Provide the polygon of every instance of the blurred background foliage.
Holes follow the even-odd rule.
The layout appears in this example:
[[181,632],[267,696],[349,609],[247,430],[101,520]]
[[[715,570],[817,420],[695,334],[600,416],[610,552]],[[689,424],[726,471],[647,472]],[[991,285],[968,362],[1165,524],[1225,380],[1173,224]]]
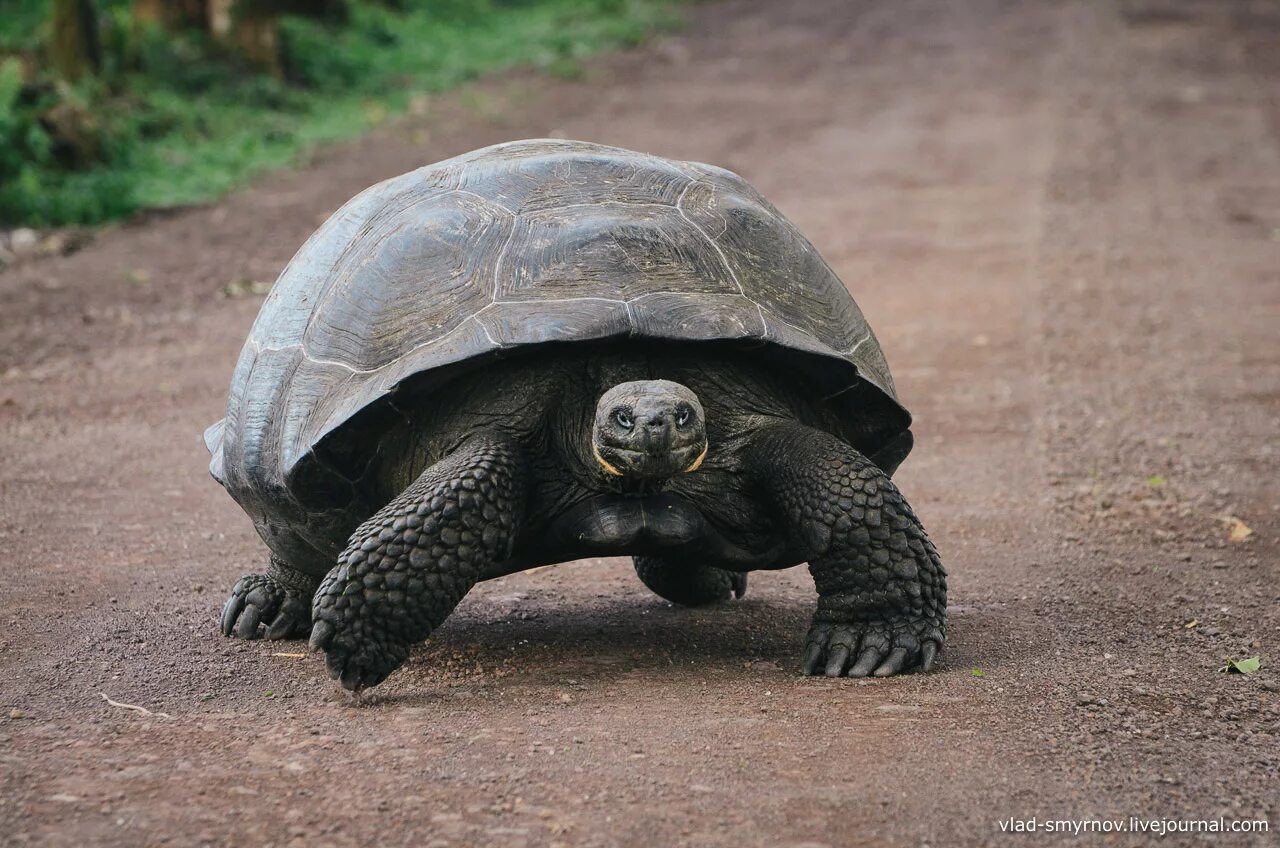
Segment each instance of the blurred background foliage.
[[168,207],[208,200],[268,168],[285,165],[319,144],[357,135],[429,92],[441,91],[487,71],[532,64],[566,76],[578,73],[578,60],[605,47],[636,44],[652,31],[675,23],[674,0],[0,0],[0,225],[41,227],[98,223],[149,208]]

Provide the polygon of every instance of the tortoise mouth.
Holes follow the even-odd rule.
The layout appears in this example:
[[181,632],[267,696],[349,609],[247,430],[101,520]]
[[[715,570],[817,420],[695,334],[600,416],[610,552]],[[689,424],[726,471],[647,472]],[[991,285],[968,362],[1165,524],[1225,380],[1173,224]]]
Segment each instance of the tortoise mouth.
[[636,480],[659,481],[684,473],[696,471],[702,464],[709,450],[706,439],[695,443],[662,449],[654,448],[643,450],[593,443],[593,454],[597,462],[608,476]]

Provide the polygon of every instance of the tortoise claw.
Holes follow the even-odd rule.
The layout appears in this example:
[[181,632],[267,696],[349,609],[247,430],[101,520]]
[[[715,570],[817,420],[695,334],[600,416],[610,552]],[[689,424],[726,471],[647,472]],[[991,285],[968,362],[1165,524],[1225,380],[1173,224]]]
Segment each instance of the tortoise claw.
[[938,643],[931,641],[926,641],[921,650],[921,671],[926,673],[932,671],[938,650]]
[[815,622],[810,631],[801,665],[802,673],[808,675],[822,674],[828,677],[889,677],[918,667],[923,671],[931,670],[944,638],[937,627],[926,621],[910,622],[881,620],[849,623]]
[[[309,602],[298,592],[284,586],[270,575],[252,574],[243,577],[236,583],[222,610],[220,626],[223,635],[246,640],[255,640],[263,635],[270,639],[281,639],[299,635],[310,621]],[[260,632],[263,622],[267,625],[264,633]]]

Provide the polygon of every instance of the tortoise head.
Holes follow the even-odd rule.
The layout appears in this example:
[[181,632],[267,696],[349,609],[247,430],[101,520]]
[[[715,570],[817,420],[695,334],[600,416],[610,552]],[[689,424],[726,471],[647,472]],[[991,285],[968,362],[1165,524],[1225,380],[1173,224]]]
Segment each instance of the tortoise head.
[[592,451],[596,460],[608,475],[626,480],[651,483],[666,479],[680,473],[695,471],[701,464],[708,450],[703,407],[694,392],[681,384],[664,380],[643,380],[618,384],[603,394],[597,405],[592,436]]

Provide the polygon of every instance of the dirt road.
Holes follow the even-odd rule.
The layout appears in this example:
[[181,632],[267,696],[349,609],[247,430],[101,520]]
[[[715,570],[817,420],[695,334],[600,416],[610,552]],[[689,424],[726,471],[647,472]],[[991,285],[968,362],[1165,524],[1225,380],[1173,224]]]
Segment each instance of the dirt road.
[[[20,845],[978,845],[1004,841],[1003,818],[1267,819],[1280,829],[1280,439],[1280,5],[1264,2],[738,2],[696,7],[688,29],[639,51],[598,61],[580,83],[511,75],[433,102],[425,115],[218,204],[107,233],[77,255],[16,267],[0,281],[0,843]],[[381,178],[497,140],[556,134],[718,163],[748,176],[810,236],[854,292],[882,340],[904,400],[916,415],[917,450],[898,476],[953,574],[950,642],[939,673],[878,681],[807,680],[794,672],[814,595],[805,570],[755,575],[746,600],[691,612],[648,595],[623,561],[586,561],[483,584],[408,665],[358,704],[338,690],[301,643],[236,643],[216,635],[216,613],[231,584],[265,556],[246,518],[208,477],[200,430],[221,415],[233,361],[261,298],[225,294],[273,278],[310,230],[352,193]],[[1256,676],[1218,674],[1224,655],[1264,657]],[[1150,836],[1084,836],[1078,844],[1148,844]],[[1253,535],[1231,543],[1225,515],[1240,519]],[[1013,841],[1051,845],[1065,838],[1042,834]],[[1265,844],[1258,835],[1227,837],[1222,844]]]

